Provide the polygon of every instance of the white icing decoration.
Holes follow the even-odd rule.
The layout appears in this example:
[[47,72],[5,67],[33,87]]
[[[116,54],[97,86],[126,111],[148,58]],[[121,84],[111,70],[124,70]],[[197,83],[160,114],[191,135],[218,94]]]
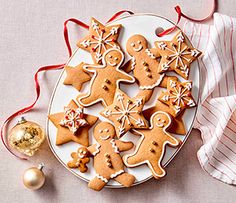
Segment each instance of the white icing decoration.
[[169,95],[164,95],[162,98],[163,101],[168,101],[169,99]]
[[83,126],[87,126],[88,124],[88,122],[84,119],[83,118],[83,109],[79,107],[75,110],[74,110],[69,107],[65,107],[64,110],[64,117],[59,123],[61,126],[68,127],[70,131],[71,131],[75,134],[79,128]]
[[[116,86],[119,87],[119,83],[122,81],[128,83],[134,83],[135,81],[134,77],[133,77],[125,72],[119,69],[124,60],[124,56],[123,52],[119,49],[118,49],[113,48],[109,49],[103,54],[102,59],[102,65],[85,65],[84,64],[83,69],[89,72],[93,73],[93,76],[91,80],[91,87],[93,83],[97,76],[97,72],[96,69],[102,69],[106,67],[107,65],[105,58],[105,57],[108,53],[112,51],[116,51],[120,53],[122,57],[121,56],[120,62],[116,67],[116,71],[123,74],[124,75],[130,78],[130,80],[121,78],[116,81]],[[100,101],[106,106],[108,106],[103,98],[100,98],[88,104],[85,104],[81,102],[82,99],[87,97],[91,95],[91,89],[90,87],[90,91],[87,95],[80,97],[80,99],[78,101],[80,104],[86,107],[94,104]],[[94,69],[89,69],[89,68],[93,68]]]
[[190,108],[191,107],[195,106],[195,104],[193,100],[191,98],[187,104]]
[[153,117],[157,114],[162,114],[166,115],[168,119],[167,124],[163,129],[163,132],[168,136],[175,140],[175,143],[172,143],[169,141],[168,140],[163,143],[162,149],[162,153],[159,158],[157,163],[159,167],[162,171],[162,174],[160,175],[155,172],[149,160],[147,160],[134,164],[128,164],[127,159],[130,157],[136,155],[142,143],[145,138],[144,134],[143,134],[136,130],[133,130],[137,133],[141,135],[141,138],[135,150],[132,154],[124,155],[123,159],[126,166],[131,167],[136,167],[146,163],[151,170],[153,174],[155,174],[156,177],[164,177],[166,173],[164,169],[162,168],[161,163],[163,157],[165,152],[165,148],[166,144],[170,144],[169,145],[174,147],[178,146],[179,142],[179,141],[169,134],[166,130],[171,124],[171,117],[165,112],[161,111],[157,111],[151,116],[150,121],[151,121],[151,125],[148,130],[152,130],[154,128]]
[[110,138],[110,135],[105,136],[107,137],[100,136],[100,137],[102,140],[106,140]]
[[152,85],[146,86],[140,86],[139,88],[143,90],[148,89],[152,89],[157,86],[159,86],[162,81],[164,76],[166,76],[164,74],[160,74],[160,77],[157,81],[157,82]]
[[92,48],[94,49],[96,53],[95,54],[95,58],[98,63],[102,58],[102,50],[106,51],[109,48],[105,47],[107,46],[110,48],[118,48],[120,47],[115,44],[111,44],[112,41],[113,43],[113,39],[108,39],[112,36],[118,33],[118,31],[119,27],[114,26],[112,27],[107,35],[104,35],[104,33],[100,28],[98,23],[96,23],[93,19],[92,23],[92,27],[96,34],[93,38],[94,39],[89,41],[84,41],[81,43],[85,48],[90,47],[92,44],[96,45]]
[[120,126],[118,126],[119,132],[120,135],[124,133],[125,131],[125,124],[127,121],[128,125],[131,125],[133,122],[140,127],[145,126],[145,124],[143,120],[141,118],[137,119],[132,115],[136,114],[136,116],[139,112],[140,111],[134,109],[138,107],[141,105],[140,102],[133,102],[131,105],[128,101],[128,98],[125,103],[124,100],[124,95],[120,93],[116,93],[115,98],[120,104],[121,105],[117,108],[119,109],[114,109],[114,111],[110,110],[109,111],[105,110],[103,114],[108,117],[115,115],[118,116],[119,114],[118,120],[122,121],[121,122]]
[[100,152],[99,148],[102,146],[98,143],[95,144],[96,151],[95,151],[92,153],[94,156],[98,154]]
[[132,57],[131,59],[132,63],[131,66],[131,70],[134,70],[135,69],[136,61],[135,57]]
[[108,181],[106,178],[98,174],[95,175],[95,176],[104,182],[107,183]]
[[[191,99],[189,99],[188,93],[185,93],[185,92],[190,90],[191,89],[190,84],[191,86],[191,83],[187,83],[184,85],[184,89],[182,86],[178,87],[174,86],[173,88],[172,86],[173,90],[170,94],[169,92],[170,96],[169,94],[169,99],[174,99],[173,101],[174,103],[177,102],[177,105],[175,105],[176,109],[175,109],[177,113],[179,112],[181,107],[180,108],[181,103],[184,107],[185,103],[186,100],[188,106],[189,106],[188,103],[189,103]],[[192,103],[191,104],[192,106]]]
[[167,46],[167,44],[163,42],[161,42],[157,44],[158,46],[161,50],[165,50],[165,49]]
[[155,55],[148,49],[146,49],[145,52],[150,58],[155,59],[156,59]]
[[200,53],[198,50],[194,49],[192,50],[191,51],[191,56],[196,57],[197,57],[201,54]]
[[166,50],[172,53],[169,55],[165,56],[166,58],[168,57],[167,61],[163,62],[161,66],[163,71],[167,71],[170,67],[170,64],[175,63],[175,68],[178,69],[187,77],[189,76],[189,69],[188,64],[184,64],[187,62],[190,63],[193,61],[192,58],[188,58],[184,56],[187,55],[188,55],[195,58],[199,56],[200,52],[197,50],[196,49],[188,51],[188,47],[187,46],[183,47],[182,43],[183,44],[185,40],[184,36],[181,33],[176,36],[176,38],[178,43],[177,44],[171,43],[171,47],[168,47],[164,42],[160,42],[157,44],[160,49],[164,50]]
[[115,153],[119,153],[119,151],[118,147],[117,147],[114,139],[111,139],[110,143],[111,143],[113,148],[115,152]]
[[172,80],[170,80],[170,87],[172,88],[176,87],[176,82]]
[[91,41],[89,40],[85,40],[80,43],[82,45],[86,48],[90,46],[91,45]]
[[124,170],[119,170],[121,171],[117,171],[117,172],[113,174],[112,173],[110,177],[113,178],[114,178],[123,173],[124,173]]

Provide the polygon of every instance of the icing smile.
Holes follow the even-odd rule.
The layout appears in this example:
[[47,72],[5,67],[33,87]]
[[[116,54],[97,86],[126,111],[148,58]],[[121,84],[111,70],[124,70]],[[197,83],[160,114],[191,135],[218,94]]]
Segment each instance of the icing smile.
[[112,62],[107,61],[108,65],[112,66],[116,66],[118,64],[116,62],[112,63]]
[[110,135],[105,136],[107,137],[100,136],[100,137],[102,140],[106,140],[110,138]]
[[141,45],[140,44],[138,48],[133,47],[133,50],[136,52],[140,52],[138,51],[142,50],[143,46]]

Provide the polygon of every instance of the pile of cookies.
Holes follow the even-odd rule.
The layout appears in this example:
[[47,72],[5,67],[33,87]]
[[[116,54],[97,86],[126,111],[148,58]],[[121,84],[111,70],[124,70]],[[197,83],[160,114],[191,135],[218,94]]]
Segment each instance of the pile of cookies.
[[[59,112],[48,116],[57,129],[56,145],[60,145],[65,144],[71,141],[78,143],[83,146],[78,148],[77,152],[72,152],[71,157],[71,161],[67,164],[69,168],[77,168],[80,172],[84,173],[88,171],[87,163],[90,161],[90,157],[93,157],[93,165],[97,175],[89,182],[89,187],[95,190],[101,190],[111,178],[127,187],[131,186],[135,181],[135,177],[131,174],[125,173],[125,167],[135,167],[143,164],[147,164],[156,180],[166,175],[161,163],[164,154],[166,145],[173,147],[177,147],[182,143],[170,133],[174,133],[182,135],[186,135],[184,124],[182,118],[185,110],[195,106],[196,104],[191,94],[192,82],[188,81],[190,70],[190,64],[200,56],[201,52],[189,45],[186,41],[185,35],[179,31],[171,41],[156,41],[153,48],[149,48],[148,43],[144,36],[136,34],[127,39],[126,50],[122,50],[118,42],[118,38],[122,25],[118,24],[105,26],[92,17],[88,35],[77,43],[78,47],[91,53],[94,64],[81,63],[74,67],[65,66],[66,76],[63,84],[70,85],[80,91],[84,83],[90,82],[90,89],[88,93],[80,93],[76,100],[73,100]],[[105,108],[99,114],[111,122],[100,122],[98,117],[84,113],[84,108],[88,108],[96,103],[101,103]],[[138,83],[139,93],[133,98],[131,98],[119,88],[120,83]],[[149,101],[155,88],[166,88],[156,99],[156,105],[143,111],[145,103]],[[131,142],[125,142],[120,140],[128,131],[135,135],[140,135],[140,140],[136,146]],[[169,76],[165,74],[171,70],[187,81],[181,83],[176,76]],[[124,51],[127,51],[131,58],[124,66],[123,63],[125,58]],[[97,144],[89,145],[89,136],[93,136]],[[133,148],[134,152],[128,153],[121,157],[120,152],[129,150]],[[89,134],[89,129],[96,124],[92,134]]]

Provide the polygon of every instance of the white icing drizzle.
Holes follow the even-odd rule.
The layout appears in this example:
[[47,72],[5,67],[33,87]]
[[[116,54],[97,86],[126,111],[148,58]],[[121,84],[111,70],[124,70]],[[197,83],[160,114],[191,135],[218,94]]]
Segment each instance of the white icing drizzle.
[[107,183],[108,181],[106,178],[98,174],[95,175],[95,176],[104,182]]
[[103,49],[105,52],[107,49],[106,45],[107,46],[111,48],[118,48],[120,47],[115,44],[111,44],[111,42],[114,42],[114,39],[108,39],[112,36],[118,33],[118,31],[119,27],[115,26],[112,27],[107,35],[104,35],[104,33],[107,33],[104,30],[100,29],[99,24],[92,20],[91,27],[92,25],[92,29],[97,33],[92,37],[93,41],[89,39],[90,40],[85,40],[80,43],[80,44],[86,48],[91,46],[92,44],[96,45],[92,48],[95,53],[95,58],[97,62],[101,61],[103,52],[102,53]]
[[115,153],[119,153],[119,151],[118,147],[117,147],[114,139],[111,139],[110,143],[112,144],[112,148],[114,149]]
[[156,59],[155,55],[148,49],[146,49],[145,52],[150,58],[155,59]]
[[98,143],[95,144],[96,151],[95,151],[92,153],[94,156],[100,152],[99,148],[102,146]]
[[121,170],[117,172],[113,174],[112,173],[110,177],[113,178],[114,178],[123,173],[124,173],[124,170]]

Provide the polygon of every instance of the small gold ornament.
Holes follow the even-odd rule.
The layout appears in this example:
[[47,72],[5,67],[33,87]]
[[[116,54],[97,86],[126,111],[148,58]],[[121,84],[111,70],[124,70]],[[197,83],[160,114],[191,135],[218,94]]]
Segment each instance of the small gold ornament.
[[9,144],[14,148],[19,151],[19,152],[29,156],[33,156],[45,139],[45,133],[43,129],[36,123],[29,121],[25,120],[24,117],[21,117],[17,124],[11,130],[9,136]]
[[41,164],[37,167],[33,167],[26,170],[23,175],[23,182],[26,188],[33,190],[36,190],[40,188],[44,185],[45,181],[45,176],[42,170],[44,166],[44,164]]

